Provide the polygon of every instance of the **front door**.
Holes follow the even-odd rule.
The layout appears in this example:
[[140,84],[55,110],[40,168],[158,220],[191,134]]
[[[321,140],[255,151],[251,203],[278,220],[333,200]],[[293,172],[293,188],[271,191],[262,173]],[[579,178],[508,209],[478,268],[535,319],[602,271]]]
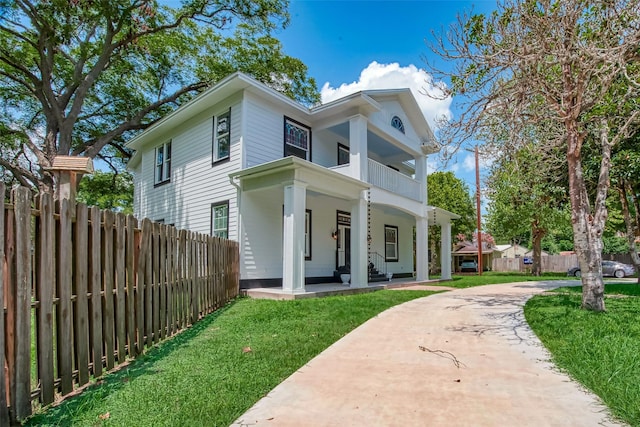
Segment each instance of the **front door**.
[[337,239],[336,268],[344,266],[350,266],[351,254],[350,218],[350,213],[341,211],[337,211],[337,226],[338,234]]

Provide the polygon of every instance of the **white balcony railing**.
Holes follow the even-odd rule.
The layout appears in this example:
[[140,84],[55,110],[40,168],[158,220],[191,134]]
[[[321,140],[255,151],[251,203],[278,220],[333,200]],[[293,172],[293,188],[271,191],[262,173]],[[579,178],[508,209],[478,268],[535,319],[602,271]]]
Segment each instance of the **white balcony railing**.
[[[402,174],[386,166],[371,159],[368,159],[368,183],[391,192],[417,201],[421,201],[420,196],[420,183],[408,176]],[[329,169],[351,177],[352,172],[349,164],[331,167]]]
[[412,178],[402,174],[386,166],[371,159],[368,159],[368,182],[371,184],[396,194],[418,201],[420,201],[420,183]]

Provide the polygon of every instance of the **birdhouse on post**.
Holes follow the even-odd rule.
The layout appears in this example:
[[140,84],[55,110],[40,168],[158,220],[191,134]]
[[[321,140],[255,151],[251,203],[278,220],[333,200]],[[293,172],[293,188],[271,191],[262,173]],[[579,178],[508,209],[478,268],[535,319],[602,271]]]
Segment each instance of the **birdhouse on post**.
[[85,174],[90,174],[94,172],[92,159],[87,157],[71,156],[65,156],[59,155],[54,158],[51,167],[46,168],[55,174],[56,180],[56,191],[54,196],[56,200],[68,199],[70,203],[74,203],[79,179]]

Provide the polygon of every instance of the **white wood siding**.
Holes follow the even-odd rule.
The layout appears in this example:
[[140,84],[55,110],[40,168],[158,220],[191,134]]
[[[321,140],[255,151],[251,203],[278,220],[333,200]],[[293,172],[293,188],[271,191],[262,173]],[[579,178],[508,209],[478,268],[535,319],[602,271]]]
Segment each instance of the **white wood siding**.
[[339,143],[345,146],[349,147],[349,142],[343,138],[331,131],[326,129],[313,133],[313,163],[315,163],[325,167],[337,166],[337,148]]
[[377,125],[381,127],[384,125],[390,128],[391,126],[391,120],[394,116],[398,116],[402,120],[405,130],[405,135],[409,138],[413,140],[419,141],[419,137],[410,121],[406,115],[399,102],[395,101],[383,101],[379,103],[382,105],[382,110],[374,113],[370,116],[370,120]]
[[[149,146],[142,153],[139,184],[136,188],[136,213],[139,218],[147,217],[154,220],[163,219],[165,223],[203,233],[210,234],[211,204],[229,199],[229,237],[237,240],[237,215],[236,188],[230,183],[228,174],[240,168],[241,161],[240,132],[241,125],[240,121],[241,113],[239,99],[227,100],[181,126],[173,135],[167,135],[166,139],[158,141],[158,145],[172,139],[171,182],[154,188],[154,147]],[[213,116],[226,112],[231,106],[231,136],[230,161],[212,165]]]
[[[312,127],[307,118],[303,115],[286,107],[272,103],[249,93],[245,93],[245,105],[247,121],[244,127],[244,144],[246,163],[243,168],[248,168],[282,158],[284,153],[284,116],[289,117],[312,128],[312,149],[315,150],[315,134]],[[316,155],[312,152],[312,158]]]
[[373,205],[371,209],[371,234],[372,238],[371,251],[376,252],[385,257],[384,230],[385,225],[398,226],[398,250],[399,256],[397,262],[387,262],[387,271],[395,274],[408,273],[413,273],[413,229],[415,226],[415,219],[408,215],[400,212],[396,213],[392,213],[389,208],[383,210]]
[[[244,193],[241,200],[242,218],[242,226],[241,279],[282,278],[282,233],[284,192],[282,187],[256,192]],[[306,209],[311,209],[311,260],[305,261],[305,277],[331,277],[335,268],[336,243],[330,235],[336,228],[336,210],[350,211],[351,203],[347,201],[314,194],[307,194]]]

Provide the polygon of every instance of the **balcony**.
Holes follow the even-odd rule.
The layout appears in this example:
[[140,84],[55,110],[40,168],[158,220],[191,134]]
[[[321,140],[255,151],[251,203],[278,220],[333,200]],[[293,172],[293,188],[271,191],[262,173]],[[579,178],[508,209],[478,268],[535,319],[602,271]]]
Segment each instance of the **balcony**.
[[[371,159],[368,159],[368,183],[395,194],[420,202],[421,198],[420,183],[410,177],[400,173],[382,164]],[[350,164],[331,167],[330,169],[347,176],[351,176]]]
[[399,195],[412,199],[416,201],[421,201],[420,183],[410,177],[400,173],[386,166],[371,159],[368,159],[368,182],[373,185],[393,193]]

